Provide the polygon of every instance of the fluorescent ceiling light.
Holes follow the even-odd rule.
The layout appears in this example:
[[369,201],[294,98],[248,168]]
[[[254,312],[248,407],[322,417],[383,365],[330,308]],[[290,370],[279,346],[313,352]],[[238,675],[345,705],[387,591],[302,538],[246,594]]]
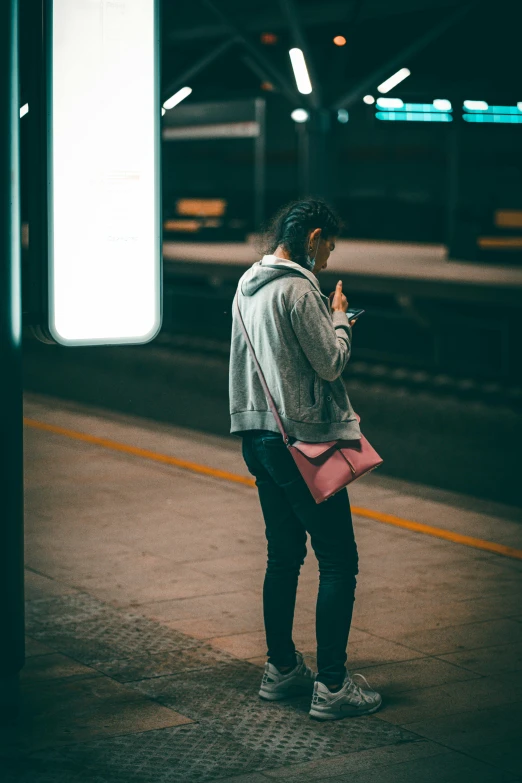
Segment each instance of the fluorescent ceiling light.
[[364,103],[370,105],[372,105],[374,102],[375,104],[375,98],[371,95],[365,95],[363,98]]
[[339,122],[344,124],[348,122],[349,120],[349,114],[347,110],[345,109],[339,109],[337,114],[337,118]]
[[378,91],[382,93],[386,93],[390,91],[394,87],[410,75],[410,70],[406,68],[402,68],[396,73],[390,77],[382,83],[377,87]]
[[164,102],[163,107],[167,110],[171,109],[182,101],[192,93],[192,88],[188,87],[183,87],[167,100]]
[[301,123],[306,122],[309,118],[309,113],[305,110],[300,108],[292,111],[291,118],[296,122]]
[[435,99],[433,102],[433,106],[436,110],[441,111],[452,111],[452,105],[450,101],[446,99]]
[[522,102],[518,102],[517,105],[518,110],[522,112]]
[[298,48],[292,48],[289,52],[296,82],[297,88],[301,94],[310,94],[312,91],[312,87],[305,60],[302,50]]
[[488,107],[488,103],[484,101],[476,100],[465,100],[463,104],[464,108],[470,111],[487,111]]
[[20,108],[20,118],[21,118],[27,114],[29,110],[29,104],[27,103]]
[[378,108],[391,109],[399,109],[403,108],[404,104],[402,100],[397,98],[378,98],[376,104]]

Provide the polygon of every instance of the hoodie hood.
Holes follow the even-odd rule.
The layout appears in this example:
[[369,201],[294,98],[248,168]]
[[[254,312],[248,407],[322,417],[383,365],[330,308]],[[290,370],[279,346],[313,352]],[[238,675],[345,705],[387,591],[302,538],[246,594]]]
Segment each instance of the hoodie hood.
[[240,289],[242,294],[246,296],[252,296],[261,288],[268,283],[277,278],[289,275],[300,275],[306,277],[319,292],[321,292],[317,279],[313,273],[294,262],[289,260],[280,258],[274,255],[266,255],[259,261],[254,263],[243,275],[240,282]]

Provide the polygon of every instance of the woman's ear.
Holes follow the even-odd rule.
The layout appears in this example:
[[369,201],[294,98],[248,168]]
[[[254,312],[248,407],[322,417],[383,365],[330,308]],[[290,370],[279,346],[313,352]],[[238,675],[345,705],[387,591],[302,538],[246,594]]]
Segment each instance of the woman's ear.
[[314,245],[317,249],[321,236],[321,229],[317,228],[312,231],[309,238],[309,246],[310,250],[314,250]]

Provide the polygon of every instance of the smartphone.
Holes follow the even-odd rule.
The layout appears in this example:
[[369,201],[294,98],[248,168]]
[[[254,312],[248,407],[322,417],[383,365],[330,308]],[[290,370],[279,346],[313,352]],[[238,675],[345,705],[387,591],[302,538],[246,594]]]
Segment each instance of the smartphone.
[[[348,320],[356,320],[366,311],[363,309],[348,309],[346,312]],[[330,306],[331,305],[333,298],[335,292],[331,292],[329,295]]]
[[364,309],[350,310],[349,308],[346,314],[347,316],[349,321],[353,320],[357,320],[365,311]]

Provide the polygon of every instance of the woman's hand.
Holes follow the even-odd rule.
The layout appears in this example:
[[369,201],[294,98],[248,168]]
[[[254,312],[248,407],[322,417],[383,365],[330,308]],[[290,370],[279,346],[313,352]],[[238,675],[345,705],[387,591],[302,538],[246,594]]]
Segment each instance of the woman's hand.
[[[334,292],[329,295],[331,307],[332,311],[339,311],[346,312],[348,308],[348,302],[345,295],[342,292],[342,280],[339,280],[337,284]],[[352,319],[354,320],[349,321],[350,327],[354,325],[357,319]]]

